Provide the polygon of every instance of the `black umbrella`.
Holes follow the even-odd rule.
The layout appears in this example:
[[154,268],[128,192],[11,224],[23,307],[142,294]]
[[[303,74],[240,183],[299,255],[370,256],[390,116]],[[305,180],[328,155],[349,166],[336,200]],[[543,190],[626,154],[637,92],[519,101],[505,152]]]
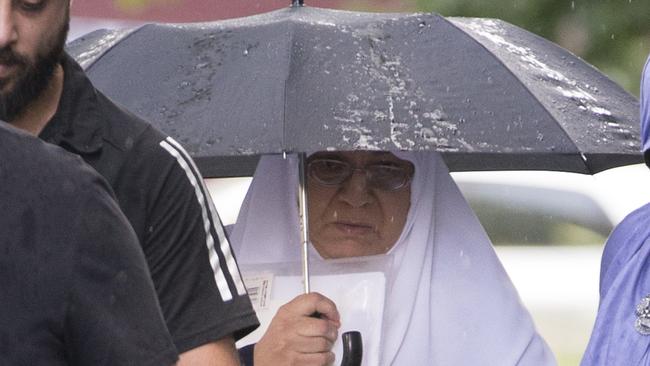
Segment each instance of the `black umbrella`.
[[333,149],[440,150],[451,170],[542,169],[594,173],[619,165],[643,162],[639,152],[638,101],[594,68],[553,43],[507,23],[495,19],[447,18],[434,14],[359,13],[304,7],[293,7],[251,17],[208,23],[184,24],[152,24],[131,29],[94,32],[71,43],[67,49],[81,63],[99,89],[183,143],[207,176],[252,175],[256,154]]

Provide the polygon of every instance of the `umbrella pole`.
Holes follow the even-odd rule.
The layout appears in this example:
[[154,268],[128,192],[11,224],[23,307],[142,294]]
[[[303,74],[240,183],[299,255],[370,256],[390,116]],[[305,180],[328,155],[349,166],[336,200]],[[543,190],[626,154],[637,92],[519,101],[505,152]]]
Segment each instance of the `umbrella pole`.
[[301,231],[302,257],[302,269],[303,275],[304,293],[310,293],[309,261],[308,232],[309,232],[308,223],[308,217],[306,193],[305,185],[306,181],[306,161],[306,153],[298,153],[299,161],[299,211]]
[[292,0],[292,4],[291,7],[300,7],[304,5],[304,0]]
[[[308,224],[308,215],[306,193],[306,153],[299,153],[299,211],[301,227],[302,258],[304,293],[310,293],[309,269]],[[349,331],[342,334],[343,348],[343,354],[341,366],[360,366],[362,361],[363,349],[362,334],[357,331]],[[320,314],[316,312],[312,316],[320,318]]]

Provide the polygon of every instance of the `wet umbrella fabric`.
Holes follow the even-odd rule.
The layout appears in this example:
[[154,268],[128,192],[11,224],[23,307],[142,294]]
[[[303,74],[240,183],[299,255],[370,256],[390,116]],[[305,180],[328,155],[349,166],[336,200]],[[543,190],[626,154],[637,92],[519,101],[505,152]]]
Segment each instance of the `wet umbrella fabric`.
[[[646,154],[650,158],[648,151],[650,151],[650,56],[645,64],[641,79],[641,88],[640,92],[641,98],[641,108],[640,112],[641,126],[641,133],[642,149]],[[646,164],[650,165],[650,159],[646,160]]]
[[[556,45],[510,24],[493,19],[445,18],[435,14],[357,13],[297,6],[247,18],[207,23],[166,25],[154,24],[132,29],[95,32],[73,42],[67,49],[84,67],[98,89],[182,142],[208,176],[250,174],[254,163],[243,171],[237,156],[288,151],[312,151],[329,149],[440,150],[451,170],[544,169],[594,173],[618,165],[642,162],[638,146],[638,101],[592,67]],[[222,156],[235,161],[223,170],[213,169],[224,163]]]

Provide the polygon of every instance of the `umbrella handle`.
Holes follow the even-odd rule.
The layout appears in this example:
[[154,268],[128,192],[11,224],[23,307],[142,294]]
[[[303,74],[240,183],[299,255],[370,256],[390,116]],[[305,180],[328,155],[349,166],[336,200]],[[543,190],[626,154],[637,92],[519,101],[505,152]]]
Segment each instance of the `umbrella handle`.
[[[343,354],[341,362],[341,366],[360,366],[362,361],[363,351],[362,334],[358,331],[348,331],[342,334],[342,338]],[[314,312],[310,317],[317,318],[322,318],[322,314],[318,312]]]
[[361,364],[363,352],[362,339],[361,333],[358,331],[350,331],[343,333],[342,337],[343,349],[343,354],[341,364],[341,366],[360,366]]

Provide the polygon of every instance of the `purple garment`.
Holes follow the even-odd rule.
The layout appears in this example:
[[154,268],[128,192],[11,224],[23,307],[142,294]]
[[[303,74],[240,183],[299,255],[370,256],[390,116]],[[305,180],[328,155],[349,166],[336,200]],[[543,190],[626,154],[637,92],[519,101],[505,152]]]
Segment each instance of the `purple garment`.
[[619,365],[623,366],[650,365],[650,335],[644,335],[636,330],[635,323],[637,319],[636,308],[643,298],[650,294],[650,203],[630,214],[617,226],[608,239],[602,258],[600,280],[600,301],[597,319],[586,351],[581,366],[603,365],[614,366]]
[[[637,307],[650,312],[648,302],[641,304],[650,294],[650,204],[646,204],[630,214],[617,226],[608,239],[602,256],[600,279],[600,300],[598,314],[588,346],[580,366],[627,366],[650,365],[650,328],[636,326],[638,321],[643,320],[650,322],[650,318],[637,314]],[[644,70],[641,82],[641,122],[643,151],[650,150],[650,57]]]

